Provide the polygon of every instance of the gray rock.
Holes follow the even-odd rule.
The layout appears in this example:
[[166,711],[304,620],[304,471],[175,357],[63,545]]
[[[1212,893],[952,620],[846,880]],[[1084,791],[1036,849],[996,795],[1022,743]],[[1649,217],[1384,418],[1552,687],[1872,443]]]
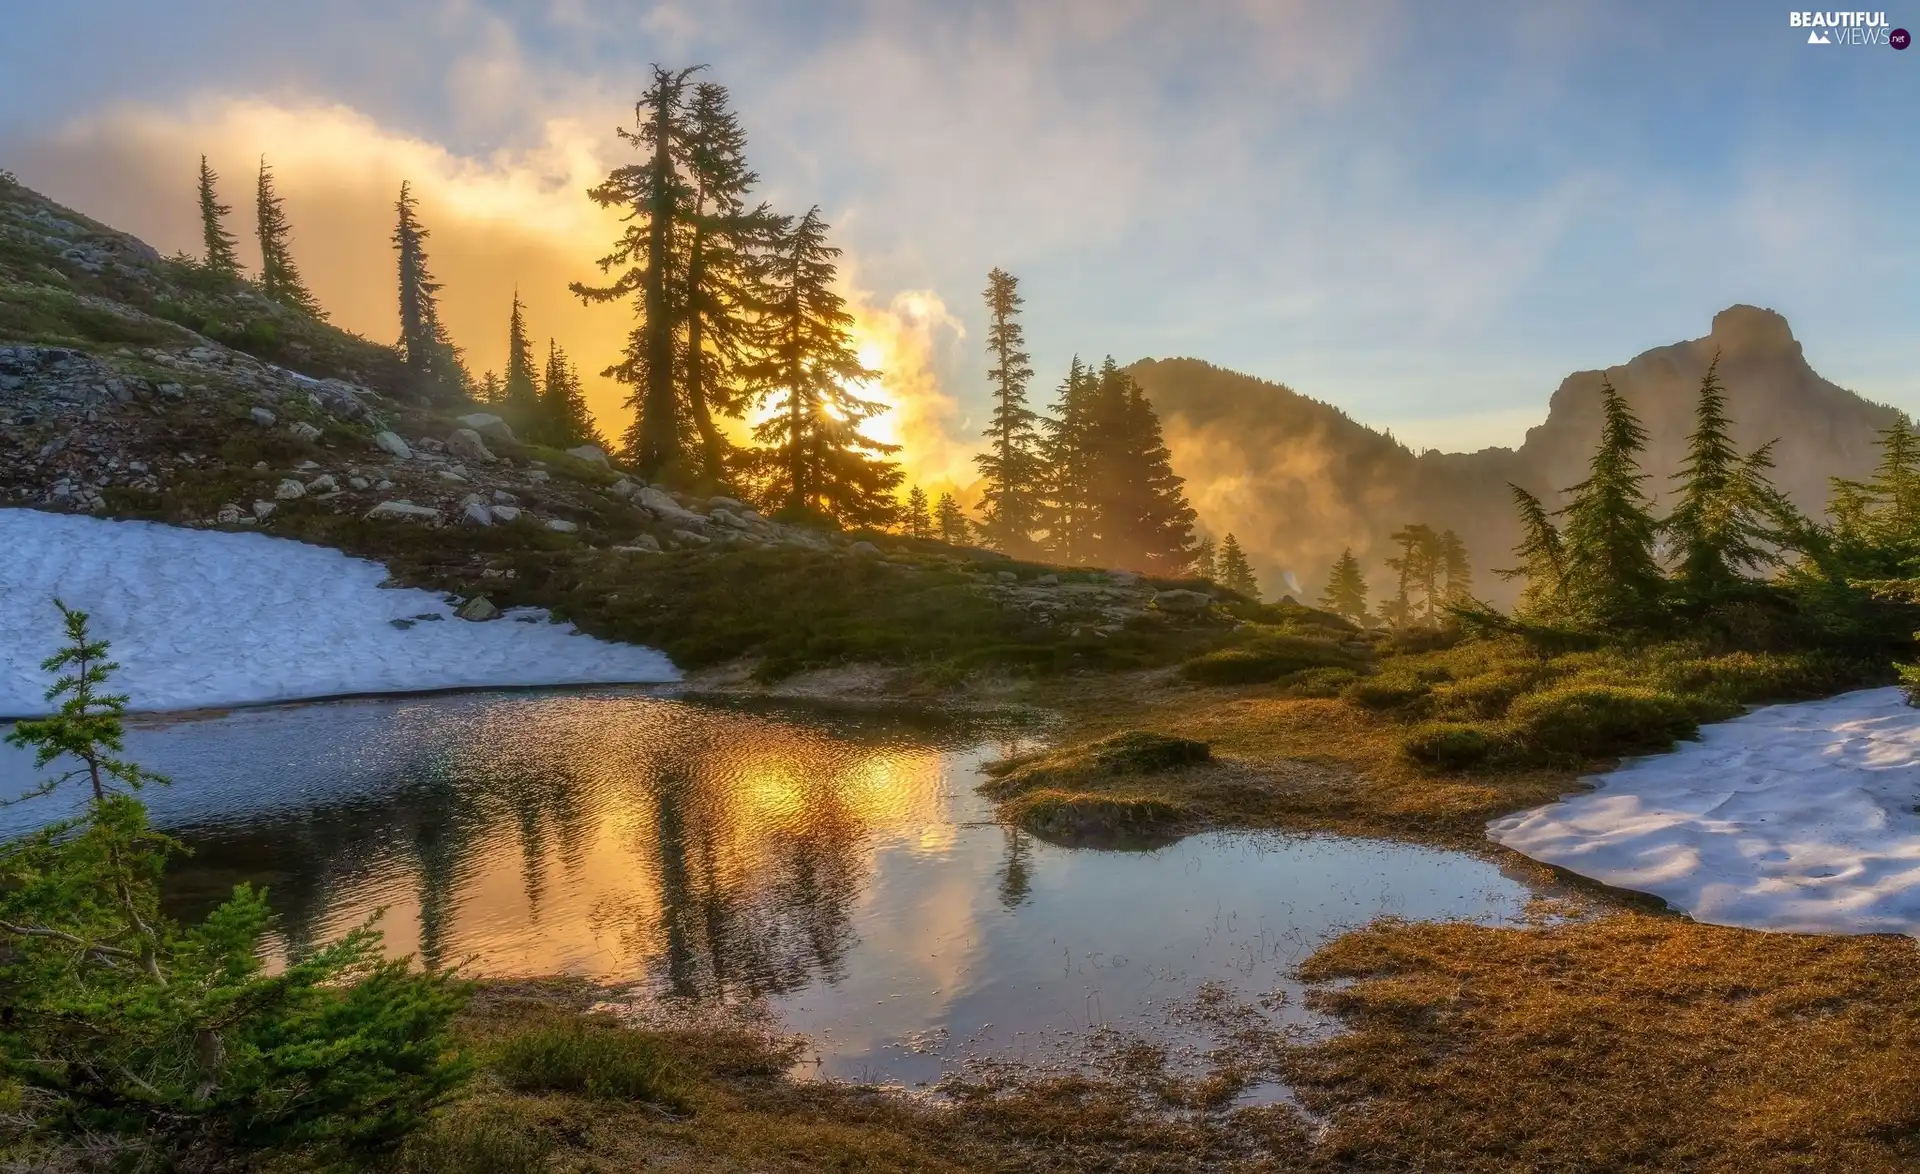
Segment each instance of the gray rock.
[[849,549],[852,554],[865,557],[879,557],[881,552],[878,547],[869,541],[862,540],[853,543]]
[[374,446],[401,460],[411,459],[413,454],[406,441],[392,431],[382,431],[374,437]]
[[1135,572],[1120,570],[1107,572],[1108,579],[1115,584],[1128,587],[1137,586],[1141,583],[1142,577]]
[[163,383],[158,386],[158,392],[163,398],[174,399],[184,398],[185,388],[179,383]]
[[530,484],[545,484],[551,480],[550,476],[545,470],[537,469],[527,472],[527,479]]
[[639,489],[623,475],[613,485],[609,486],[607,492],[622,499],[629,499]]
[[1212,597],[1203,592],[1181,589],[1158,591],[1151,600],[1151,605],[1157,610],[1171,614],[1190,615],[1204,614],[1212,604]]
[[263,521],[272,515],[278,506],[275,502],[267,501],[254,501],[252,511],[256,521]]
[[252,422],[258,426],[269,429],[275,425],[277,418],[274,413],[266,408],[257,406],[252,408],[250,414]]
[[500,610],[496,607],[484,596],[475,596],[462,604],[453,612],[457,618],[473,622],[482,622],[498,618],[501,614]]
[[216,516],[216,521],[221,524],[236,524],[241,520],[242,512],[238,505],[230,504],[221,507]]
[[485,439],[508,443],[517,443],[517,439],[510,427],[501,417],[490,413],[472,413],[458,417],[456,422],[463,428],[473,431]]
[[684,527],[704,525],[704,519],[699,515],[685,508],[663,490],[650,486],[638,491],[635,498],[637,503],[651,511],[665,522]]
[[310,493],[330,493],[338,491],[338,484],[333,474],[323,473],[307,483],[306,488]]
[[566,450],[568,455],[585,462],[598,465],[604,468],[610,468],[610,462],[606,453],[597,446],[589,445],[584,445]]
[[661,553],[661,547],[658,541],[652,535],[642,534],[633,539],[631,543],[612,547],[614,551],[633,553]]
[[448,452],[460,460],[485,464],[492,463],[497,459],[486,446],[478,432],[469,428],[459,428],[450,433],[445,443]]
[[468,479],[462,472],[452,468],[438,470],[436,475],[439,480],[452,484],[468,484]]
[[523,513],[519,507],[510,505],[494,505],[489,508],[490,515],[496,520],[510,523],[519,519]]
[[487,505],[476,501],[467,503],[462,512],[460,519],[463,524],[478,526],[491,526],[493,519],[493,514]]
[[348,482],[349,487],[357,491],[364,491],[370,487],[370,483],[365,477],[357,476],[351,476]]
[[1054,587],[1060,585],[1060,580],[1058,574],[1048,573],[1037,577],[1034,581],[1034,586],[1045,587]]
[[551,531],[563,533],[577,532],[579,528],[576,523],[563,519],[554,518],[546,520],[545,527]]
[[746,521],[724,507],[714,507],[708,515],[709,520],[716,524],[737,529],[745,529],[748,525]]
[[317,442],[322,435],[322,430],[308,422],[300,421],[290,425],[289,430],[296,438],[309,443]]
[[496,488],[492,492],[492,501],[497,504],[513,506],[520,504],[517,496],[505,490]]
[[367,520],[391,520],[433,525],[437,525],[441,519],[441,512],[435,508],[421,506],[405,501],[387,501],[375,505],[363,516]]
[[275,490],[275,498],[282,501],[303,498],[306,494],[306,488],[300,481],[289,478],[280,481]]
[[682,529],[673,531],[672,536],[678,545],[692,547],[704,547],[711,544],[711,540],[705,535]]

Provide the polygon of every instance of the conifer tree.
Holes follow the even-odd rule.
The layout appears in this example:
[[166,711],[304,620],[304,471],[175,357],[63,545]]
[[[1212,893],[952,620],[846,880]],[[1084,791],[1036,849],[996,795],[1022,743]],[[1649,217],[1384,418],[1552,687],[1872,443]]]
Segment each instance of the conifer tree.
[[1881,458],[1873,477],[1866,485],[1873,536],[1881,542],[1909,550],[1920,541],[1920,441],[1903,412],[1880,435]]
[[305,286],[291,254],[291,228],[285,213],[282,199],[274,188],[271,169],[262,157],[257,186],[257,231],[262,258],[260,280],[261,291],[269,300],[314,318],[324,320],[326,316],[317,300]]
[[935,521],[941,540],[953,545],[964,545],[969,541],[971,524],[953,494],[944,492],[938,501],[935,512]]
[[506,408],[515,425],[534,433],[539,431],[542,413],[539,379],[524,316],[524,309],[515,288],[510,315],[507,366],[499,402]]
[[1358,620],[1366,617],[1368,588],[1359,562],[1350,548],[1345,548],[1331,569],[1327,587],[1320,600],[1321,606],[1350,619]]
[[504,389],[498,372],[489,369],[481,377],[477,384],[476,397],[481,404],[498,405],[503,401]]
[[553,447],[568,448],[583,445],[592,445],[606,450],[606,442],[599,432],[587,405],[577,372],[557,342],[550,338],[544,383],[541,393],[542,422]]
[[1560,595],[1565,569],[1561,536],[1544,506],[1534,495],[1516,485],[1508,484],[1520,516],[1523,535],[1514,552],[1519,562],[1517,567],[1495,571],[1502,579],[1523,579],[1524,585],[1516,612],[1524,618],[1550,623],[1560,615]]
[[1653,620],[1666,586],[1653,551],[1657,526],[1642,484],[1648,476],[1640,471],[1637,458],[1645,446],[1646,433],[1623,398],[1608,381],[1603,381],[1603,422],[1600,442],[1592,459],[1588,479],[1568,490],[1570,501],[1559,513],[1565,518],[1562,541],[1564,568],[1561,594],[1570,606],[1573,618],[1585,626],[1618,632],[1642,629]]
[[634,130],[618,129],[620,137],[647,155],[645,161],[616,169],[588,194],[600,206],[625,208],[628,225],[610,253],[597,263],[604,273],[619,270],[611,284],[599,288],[572,282],[570,289],[588,303],[635,297],[638,320],[620,361],[605,372],[635,389],[628,403],[637,413],[628,435],[628,456],[644,477],[658,477],[679,458],[679,406],[675,373],[677,312],[674,249],[680,229],[686,226],[693,196],[680,165],[689,152],[683,100],[691,70],[672,71],[654,65],[651,83],[636,106]]
[[765,324],[765,351],[745,373],[762,401],[776,408],[753,432],[756,439],[771,449],[758,457],[767,487],[766,496],[789,516],[825,516],[843,525],[885,523],[897,509],[892,493],[903,477],[898,465],[884,458],[898,447],[878,442],[859,431],[862,423],[886,410],[886,404],[857,395],[852,386],[880,376],[861,364],[849,332],[852,318],[834,287],[840,250],[826,243],[826,226],[816,205],[785,234],[770,275],[772,288]]
[[1441,580],[1438,593],[1442,602],[1450,606],[1462,606],[1473,602],[1472,568],[1465,543],[1455,531],[1447,528],[1436,537],[1431,565],[1436,569]]
[[201,157],[198,180],[198,202],[202,225],[204,255],[201,264],[206,271],[229,277],[237,277],[240,269],[236,251],[237,239],[225,228],[225,218],[231,211],[231,206],[218,202],[216,190],[218,175],[211,169],[204,153]]
[[398,256],[399,315],[402,328],[398,345],[417,390],[431,400],[444,403],[466,396],[470,378],[438,314],[437,295],[442,286],[431,277],[423,244],[430,233],[416,218],[417,201],[411,196],[409,183],[403,180],[396,206],[397,225],[391,239]]
[[1076,355],[1060,388],[1051,415],[1042,421],[1043,436],[1041,454],[1045,472],[1045,494],[1041,516],[1048,553],[1057,561],[1071,565],[1087,562],[1095,545],[1094,490],[1093,482],[1096,452],[1094,410],[1097,386],[1093,375]]
[[1678,558],[1673,577],[1681,590],[1693,599],[1709,599],[1737,585],[1750,571],[1779,562],[1778,550],[1788,541],[1779,522],[1789,511],[1785,499],[1774,490],[1766,474],[1772,465],[1770,443],[1742,457],[1732,443],[1723,390],[1717,378],[1717,353],[1701,382],[1687,460],[1675,478],[1682,484],[1674,510],[1661,524],[1661,531],[1670,538]]
[[779,222],[765,203],[749,209],[745,198],[759,177],[745,164],[745,134],[730,106],[727,88],[714,83],[698,84],[687,112],[690,199],[682,312],[685,320],[684,400],[699,437],[703,470],[711,481],[723,481],[730,446],[715,424],[715,414],[737,418],[744,409],[748,393],[737,375],[750,356],[752,321],[766,309],[764,284],[768,249],[775,241]]
[[904,522],[908,535],[917,539],[930,539],[934,531],[934,523],[929,510],[928,497],[922,488],[916,484],[910,490],[905,511]]
[[1204,537],[1196,544],[1193,561],[1191,565],[1191,572],[1194,577],[1211,581],[1217,580],[1219,573],[1215,541],[1210,537]]
[[996,267],[991,271],[984,297],[990,315],[986,345],[993,364],[987,374],[993,385],[993,413],[985,434],[989,449],[975,458],[986,481],[981,528],[990,543],[998,548],[1022,556],[1032,551],[1040,513],[1040,473],[1038,417],[1027,405],[1027,385],[1033,374],[1019,317],[1023,299],[1018,292],[1018,278]]
[[1093,418],[1093,523],[1098,562],[1163,575],[1177,575],[1191,561],[1195,515],[1185,498],[1183,480],[1172,471],[1170,454],[1163,442],[1158,419],[1140,386],[1108,356],[1099,372]]
[[1257,582],[1250,565],[1234,535],[1230,531],[1221,542],[1219,557],[1219,567],[1222,585],[1239,594],[1256,601],[1261,597]]
[[1381,616],[1394,626],[1408,626],[1419,620],[1431,621],[1435,618],[1438,571],[1436,564],[1437,537],[1429,525],[1421,523],[1406,525],[1388,537],[1399,549],[1399,554],[1386,560],[1386,565],[1396,573],[1396,592],[1391,601],[1382,601]]

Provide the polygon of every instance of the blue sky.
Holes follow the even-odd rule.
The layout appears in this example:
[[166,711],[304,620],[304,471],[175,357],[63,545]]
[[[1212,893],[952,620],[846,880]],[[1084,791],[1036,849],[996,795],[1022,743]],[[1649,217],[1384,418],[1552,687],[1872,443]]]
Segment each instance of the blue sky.
[[[1562,376],[1705,331],[1714,311],[1741,300],[1782,310],[1820,372],[1871,397],[1920,411],[1920,253],[1913,214],[1920,175],[1910,121],[1920,106],[1920,50],[1808,45],[1784,8],[1747,3],[1619,4],[960,3],[956,0],[656,3],[400,0],[289,4],[251,0],[30,0],[10,13],[0,53],[0,163],[52,194],[173,247],[189,223],[138,205],[139,171],[80,166],[77,145],[132,152],[157,119],[207,125],[222,102],[353,112],[372,131],[434,146],[446,167],[538,165],[560,119],[592,130],[610,161],[648,62],[705,62],[735,93],[767,197],[788,210],[822,204],[859,284],[883,303],[901,290],[931,291],[957,321],[927,359],[962,432],[983,413],[980,288],[994,264],[1022,277],[1038,381],[1050,387],[1073,353],[1197,357],[1286,383],[1416,442],[1451,448],[1517,442]],[[1891,25],[1920,28],[1919,7],[1886,10]]]

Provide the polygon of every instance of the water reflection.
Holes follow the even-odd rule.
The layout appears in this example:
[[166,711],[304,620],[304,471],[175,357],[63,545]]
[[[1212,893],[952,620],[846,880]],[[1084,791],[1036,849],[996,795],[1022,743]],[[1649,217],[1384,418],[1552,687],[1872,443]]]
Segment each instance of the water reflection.
[[[979,761],[1020,747],[1016,729],[877,717],[721,708],[610,691],[559,695],[472,695],[261,710],[135,728],[129,754],[177,780],[151,796],[156,819],[196,849],[170,878],[169,901],[180,915],[199,913],[244,878],[270,885],[282,956],[314,948],[382,909],[389,948],[437,964],[464,962],[483,975],[576,973],[694,998],[765,1001],[794,1028],[816,1038],[828,1074],[926,1079],[962,1050],[1031,1058],[1062,1034],[1098,1025],[1147,1024],[1204,981],[1219,980],[1250,996],[1289,986],[1291,965],[1329,935],[1378,914],[1510,918],[1527,894],[1481,859],[1366,841],[1211,834],[1153,853],[1070,852],[993,823],[973,786]],[[0,835],[57,811],[0,810]],[[27,760],[0,755],[0,784],[25,783]]]

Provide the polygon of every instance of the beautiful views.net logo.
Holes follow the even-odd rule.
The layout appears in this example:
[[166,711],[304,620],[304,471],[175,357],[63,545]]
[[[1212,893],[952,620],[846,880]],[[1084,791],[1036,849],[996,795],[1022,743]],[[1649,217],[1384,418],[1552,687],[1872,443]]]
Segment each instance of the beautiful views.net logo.
[[1791,27],[1809,29],[1806,43],[1818,45],[1884,45],[1903,50],[1911,43],[1907,30],[1891,28],[1885,12],[1795,12],[1789,13]]

